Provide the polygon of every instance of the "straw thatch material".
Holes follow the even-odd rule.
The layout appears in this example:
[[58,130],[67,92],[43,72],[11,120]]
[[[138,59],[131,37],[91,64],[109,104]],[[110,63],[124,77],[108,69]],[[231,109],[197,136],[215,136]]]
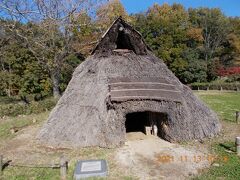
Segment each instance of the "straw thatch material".
[[[93,52],[93,54],[77,67],[69,84],[63,95],[51,113],[48,120],[39,133],[38,138],[45,143],[54,146],[65,146],[82,147],[91,146],[112,147],[121,145],[125,140],[125,123],[127,114],[133,112],[142,112],[147,111],[164,113],[168,115],[167,121],[161,137],[169,141],[182,141],[194,139],[201,139],[205,137],[211,137],[217,134],[220,130],[220,125],[216,114],[198,99],[187,86],[183,85],[178,79],[167,67],[163,62],[153,55],[149,48],[145,44],[140,35],[120,18],[113,23],[113,24]],[[117,89],[120,91],[126,90],[131,91],[130,87],[126,85],[121,85],[122,81],[130,83],[134,81],[140,83],[132,89],[145,89],[150,93],[141,94],[142,92],[133,91],[132,98],[129,97],[119,100],[114,99],[114,96],[121,97],[122,94],[111,92]],[[119,31],[124,31],[126,37],[121,37],[122,41],[127,38],[128,44],[124,48],[124,41],[122,45],[117,44],[118,35]],[[172,91],[175,95],[167,94],[161,96],[161,93],[152,94],[151,90],[162,92]],[[118,50],[117,45],[128,50]],[[153,81],[148,85],[144,85],[147,81]],[[113,85],[114,80],[118,83]],[[173,99],[176,94],[177,100]],[[115,80],[120,78],[125,80]],[[161,82],[157,82],[158,78]],[[163,79],[165,83],[161,83]],[[169,89],[172,85],[173,89]]]

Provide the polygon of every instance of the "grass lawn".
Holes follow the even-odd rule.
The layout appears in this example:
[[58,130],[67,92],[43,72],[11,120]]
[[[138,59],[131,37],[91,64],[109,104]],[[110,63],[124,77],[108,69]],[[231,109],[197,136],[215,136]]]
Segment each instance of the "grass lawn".
[[240,111],[240,93],[236,92],[229,92],[211,91],[200,91],[194,93],[201,98],[206,104],[216,112],[218,113],[219,117],[223,120],[235,122],[235,113],[236,111]]
[[15,167],[10,167],[5,170],[4,169],[4,174],[2,178],[4,180],[55,180],[60,179],[59,170],[57,169],[38,168],[33,168]]
[[16,136],[9,131],[13,128],[20,130],[25,127],[32,125],[41,123],[45,120],[46,120],[49,114],[48,110],[47,112],[40,113],[38,114],[24,115],[20,115],[16,117],[8,117],[0,118],[0,143],[2,139],[3,140],[7,140],[6,139],[15,137]]
[[[235,152],[235,142],[233,140],[221,142],[221,140],[216,142],[211,143],[211,152],[217,155],[218,157],[214,163],[219,165],[219,167],[213,166],[209,169],[204,171],[201,175],[194,179],[204,180],[207,179],[230,179],[232,180],[239,179],[240,175],[240,157],[237,156]],[[201,98],[204,102],[218,114],[221,120],[231,123],[235,122],[235,111],[240,110],[240,93],[232,92],[207,91],[202,91],[194,93]],[[227,160],[223,162],[222,157],[227,157]],[[230,154],[229,150],[232,151]],[[240,131],[239,134],[240,136]]]
[[[211,168],[206,170],[199,176],[193,179],[200,180],[222,179],[231,180],[235,180],[239,179],[240,175],[240,159],[235,153],[235,143],[233,142],[225,142],[223,143],[216,143],[212,145],[212,152],[218,157],[213,163],[220,165],[218,166],[211,166]],[[233,151],[233,153],[226,152],[227,149],[229,149]]]

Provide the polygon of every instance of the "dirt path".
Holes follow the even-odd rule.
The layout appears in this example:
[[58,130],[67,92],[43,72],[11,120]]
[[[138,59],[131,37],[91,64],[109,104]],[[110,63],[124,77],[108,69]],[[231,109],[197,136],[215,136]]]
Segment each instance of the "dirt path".
[[[197,174],[199,170],[208,167],[210,164],[207,158],[207,153],[198,151],[194,149],[188,149],[179,145],[170,143],[163,140],[157,137],[151,136],[146,136],[141,133],[129,133],[128,136],[128,140],[125,145],[125,146],[117,150],[115,158],[121,165],[126,167],[126,169],[130,169],[138,178],[146,180],[147,179],[186,179],[186,177],[192,176]],[[201,159],[198,158],[201,157]]]

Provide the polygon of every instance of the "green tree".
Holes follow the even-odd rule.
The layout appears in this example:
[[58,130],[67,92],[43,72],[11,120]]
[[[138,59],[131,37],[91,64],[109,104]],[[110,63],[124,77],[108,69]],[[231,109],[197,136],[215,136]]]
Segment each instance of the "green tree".
[[[39,61],[33,53],[29,49],[24,41],[21,41],[21,38],[13,33],[7,29],[4,33],[0,40],[1,44],[0,48],[1,52],[0,57],[0,77],[1,81],[0,90],[0,94],[10,96],[17,95],[21,97],[26,100],[27,95],[36,95],[42,97],[52,94],[52,89],[53,87],[50,75],[47,67],[43,64],[43,61]],[[63,91],[71,78],[72,73],[75,67],[83,60],[83,56],[81,54],[73,53],[65,57],[59,71],[59,86],[61,91]],[[31,26],[32,34],[35,38],[42,35],[37,26],[31,24],[23,25],[24,26]],[[43,55],[43,57],[47,57],[51,58],[51,54],[48,56],[48,51],[40,52],[41,49],[38,49],[35,47],[34,51],[38,53],[38,56]],[[27,31],[23,33],[29,33]]]
[[[225,54],[222,56],[221,61],[223,61],[223,63],[229,65],[229,64],[238,66],[240,65],[240,18],[238,17],[234,18],[230,18],[231,31],[228,35],[227,38],[228,42],[225,46]],[[229,63],[228,62],[229,60],[231,62]],[[227,64],[226,62],[227,61]]]
[[147,42],[153,50],[158,57],[162,59],[175,74],[183,81],[183,73],[188,65],[188,62],[184,59],[183,54],[187,47],[186,43],[187,39],[187,28],[189,27],[188,20],[188,14],[182,5],[178,4],[174,4],[171,6],[167,4],[163,4],[162,6],[155,4],[149,9],[146,14],[138,14],[134,16],[135,20],[134,22],[136,27],[143,35]]
[[199,54],[198,50],[192,48],[188,48],[184,53],[184,59],[186,59],[188,63],[188,66],[184,72],[182,72],[183,82],[189,84],[195,82],[206,82],[207,80],[207,64],[204,60],[199,58]]
[[97,14],[97,22],[96,22],[98,27],[102,34],[108,28],[114,20],[120,16],[122,16],[126,21],[130,21],[130,18],[127,13],[124,7],[120,1],[121,0],[110,0],[109,2],[104,4],[99,8],[98,7]]
[[202,52],[205,60],[207,61],[211,61],[221,48],[221,47],[225,41],[226,43],[227,36],[229,32],[229,22],[227,17],[222,13],[220,9],[215,8],[211,9],[207,8],[200,8],[196,9],[189,9],[189,13],[190,21],[193,26],[193,27],[202,29],[202,33],[203,43]]
[[49,94],[49,90],[52,90],[50,85],[50,89],[46,87],[48,79],[47,73],[39,66],[36,59],[30,51],[16,42],[12,41],[2,50],[2,54],[1,79],[2,79],[1,88],[8,96],[17,95],[25,98],[27,94]]
[[90,54],[90,52],[94,47],[97,43],[100,36],[101,35],[99,30],[96,26],[96,24],[87,12],[84,11],[80,13],[75,15],[75,16],[73,19],[73,24],[74,24],[72,32],[73,32],[74,42],[73,40],[72,46],[71,46],[74,51],[75,52],[79,52],[84,55],[86,56]]

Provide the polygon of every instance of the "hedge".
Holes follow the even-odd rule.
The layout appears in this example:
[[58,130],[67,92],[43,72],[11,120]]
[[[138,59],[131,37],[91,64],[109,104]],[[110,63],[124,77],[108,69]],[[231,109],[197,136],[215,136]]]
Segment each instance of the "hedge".
[[227,90],[236,91],[240,91],[240,83],[193,83],[189,85],[192,90]]
[[0,117],[7,116],[14,116],[30,114],[35,114],[40,113],[45,111],[50,110],[56,105],[56,100],[52,98],[50,98],[40,101],[33,101],[29,104],[28,105],[23,103],[12,103],[0,105]]

